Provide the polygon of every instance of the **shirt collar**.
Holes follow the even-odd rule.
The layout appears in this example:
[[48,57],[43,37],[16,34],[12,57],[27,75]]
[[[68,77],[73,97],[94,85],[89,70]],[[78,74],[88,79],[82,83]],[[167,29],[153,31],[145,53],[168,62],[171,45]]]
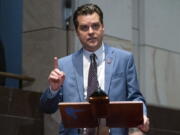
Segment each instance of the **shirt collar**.
[[89,56],[93,53],[95,53],[97,57],[97,64],[99,64],[103,61],[104,57],[104,44],[103,41],[101,47],[97,50],[93,52],[91,52],[83,48],[83,55],[89,60],[90,60]]

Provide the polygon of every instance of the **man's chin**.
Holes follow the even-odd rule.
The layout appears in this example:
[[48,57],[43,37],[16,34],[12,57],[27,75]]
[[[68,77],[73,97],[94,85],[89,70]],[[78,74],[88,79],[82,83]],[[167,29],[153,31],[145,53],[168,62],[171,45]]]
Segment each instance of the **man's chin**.
[[95,51],[100,47],[96,44],[89,44],[87,48],[86,49],[90,51]]
[[94,47],[98,46],[98,42],[96,41],[93,41],[86,43],[90,46]]

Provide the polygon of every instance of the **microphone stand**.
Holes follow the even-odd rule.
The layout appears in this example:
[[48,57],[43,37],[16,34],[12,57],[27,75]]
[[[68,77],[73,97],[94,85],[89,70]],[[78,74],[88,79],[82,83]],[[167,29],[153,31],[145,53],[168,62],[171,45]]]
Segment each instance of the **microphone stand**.
[[[101,121],[105,120],[105,124],[106,123],[106,119],[105,119],[108,115],[108,109],[109,99],[106,93],[99,87],[98,88],[98,89],[94,91],[90,97],[89,98],[89,103],[93,104],[92,105],[92,108],[94,116],[97,118],[98,124],[96,132],[96,135],[99,135],[100,133],[100,124],[102,123]],[[107,125],[102,125],[105,126]]]

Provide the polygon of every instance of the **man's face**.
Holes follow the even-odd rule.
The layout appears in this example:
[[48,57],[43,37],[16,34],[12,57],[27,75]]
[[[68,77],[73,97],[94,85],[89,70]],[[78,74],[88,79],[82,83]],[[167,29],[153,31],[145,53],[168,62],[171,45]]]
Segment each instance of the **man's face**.
[[83,46],[83,48],[89,51],[96,51],[101,46],[104,32],[104,26],[105,25],[101,24],[99,17],[97,13],[93,13],[93,14],[86,15],[82,15],[77,17],[78,25],[76,32],[77,32],[77,36],[78,36]]

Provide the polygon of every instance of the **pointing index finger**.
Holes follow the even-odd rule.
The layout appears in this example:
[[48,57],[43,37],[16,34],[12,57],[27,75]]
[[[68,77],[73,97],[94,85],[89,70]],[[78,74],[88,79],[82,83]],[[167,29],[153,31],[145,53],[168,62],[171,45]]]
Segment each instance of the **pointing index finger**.
[[54,69],[58,68],[58,58],[56,57],[54,57]]

